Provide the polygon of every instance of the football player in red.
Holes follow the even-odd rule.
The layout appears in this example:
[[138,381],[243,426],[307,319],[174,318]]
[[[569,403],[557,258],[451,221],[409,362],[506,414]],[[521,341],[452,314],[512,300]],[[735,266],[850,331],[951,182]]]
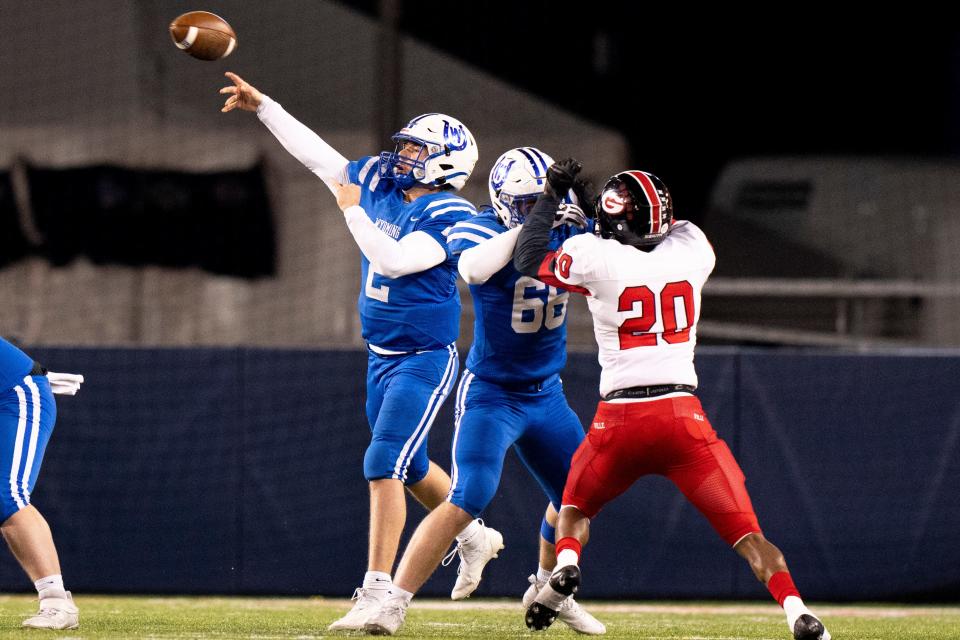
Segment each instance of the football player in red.
[[555,163],[548,172],[548,185],[523,226],[513,259],[518,271],[552,285],[587,294],[602,366],[600,389],[602,398],[587,436],[574,455],[565,487],[556,536],[557,566],[549,581],[526,611],[526,624],[534,630],[549,627],[564,600],[580,586],[579,557],[589,535],[589,520],[642,476],[656,473],[670,479],[708,520],[715,530],[746,562],[783,608],[794,640],[830,640],[830,634],[803,603],[780,550],[764,537],[753,509],[741,469],[725,442],[716,435],[696,395],[697,377],[693,364],[702,289],[715,265],[715,254],[704,233],[691,222],[674,220],[671,196],[661,180],[647,171],[622,171],[608,180],[595,201],[598,235],[584,234],[567,239],[557,251],[549,251],[547,242],[559,199],[570,188],[581,168],[577,161],[570,159]]

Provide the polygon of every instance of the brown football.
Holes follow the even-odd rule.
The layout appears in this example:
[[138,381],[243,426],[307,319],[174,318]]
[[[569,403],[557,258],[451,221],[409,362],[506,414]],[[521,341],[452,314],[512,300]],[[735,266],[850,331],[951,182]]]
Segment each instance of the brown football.
[[237,40],[236,34],[229,24],[222,18],[212,13],[204,11],[192,11],[179,16],[172,21],[169,27],[170,34],[176,46],[195,58],[203,60],[219,60],[229,55],[236,48]]

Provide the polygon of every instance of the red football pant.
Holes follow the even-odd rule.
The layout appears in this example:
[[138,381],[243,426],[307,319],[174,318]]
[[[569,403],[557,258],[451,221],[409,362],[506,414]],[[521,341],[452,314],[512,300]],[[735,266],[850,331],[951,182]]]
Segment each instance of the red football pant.
[[725,442],[718,438],[696,397],[686,396],[643,402],[617,403],[600,402],[589,432],[574,455],[565,487],[562,504],[574,506],[591,519],[609,502],[621,494],[643,475],[658,474],[669,478],[705,517],[724,540],[732,546],[747,534],[761,531],[745,486],[745,477]]

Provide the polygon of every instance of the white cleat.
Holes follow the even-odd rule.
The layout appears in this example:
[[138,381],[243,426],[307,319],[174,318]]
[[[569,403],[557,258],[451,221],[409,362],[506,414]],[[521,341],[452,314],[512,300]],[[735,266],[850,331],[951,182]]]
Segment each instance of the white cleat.
[[365,632],[370,635],[384,635],[391,636],[395,634],[404,623],[407,605],[401,598],[394,597],[388,599],[383,602],[378,611],[373,614],[367,621],[364,627]]
[[379,610],[383,599],[387,593],[387,589],[377,590],[357,588],[354,593],[352,599],[356,601],[351,610],[345,615],[328,626],[327,631],[354,631],[363,630],[367,620]]
[[22,626],[29,628],[58,630],[77,629],[79,625],[79,611],[73,601],[71,593],[67,590],[65,598],[47,598],[40,601],[39,610],[37,614],[23,621]]
[[484,568],[489,561],[498,557],[498,552],[504,548],[503,537],[497,530],[483,526],[480,532],[466,543],[458,543],[457,547],[444,559],[444,565],[449,564],[456,552],[460,557],[460,564],[458,568],[458,576],[451,593],[451,599],[460,600],[469,597],[477,588],[481,580],[481,575]]
[[[563,602],[556,617],[576,632],[587,635],[601,635],[606,633],[606,626],[585,610],[571,595]],[[522,605],[525,610],[533,603],[541,588],[545,585],[547,581],[538,581],[535,575],[531,575],[527,578],[531,585],[522,596]]]

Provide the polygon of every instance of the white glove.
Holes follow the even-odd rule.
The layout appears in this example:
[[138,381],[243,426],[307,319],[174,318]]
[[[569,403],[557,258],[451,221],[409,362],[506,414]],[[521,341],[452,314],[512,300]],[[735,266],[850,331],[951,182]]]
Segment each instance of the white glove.
[[79,390],[81,385],[84,381],[84,376],[77,374],[48,372],[47,377],[50,384],[52,392],[59,395],[75,395]]
[[554,222],[551,228],[556,228],[565,224],[581,228],[585,228],[587,224],[587,218],[584,212],[578,205],[565,203],[560,203],[557,211],[554,217]]

